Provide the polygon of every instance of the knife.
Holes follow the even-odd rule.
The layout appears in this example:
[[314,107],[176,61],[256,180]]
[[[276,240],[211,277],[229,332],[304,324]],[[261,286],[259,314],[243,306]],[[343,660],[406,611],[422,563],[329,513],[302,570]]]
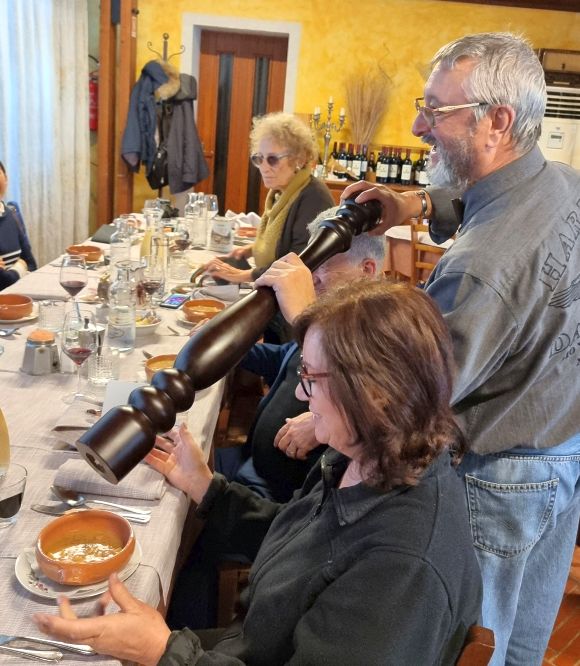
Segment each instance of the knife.
[[[23,641],[45,645],[69,651],[75,653],[88,656],[97,654],[89,645],[69,643],[42,637],[18,636],[0,634],[0,647],[5,646],[5,644],[14,641]],[[18,650],[23,648],[14,648]]]
[[[56,516],[60,516],[65,514],[72,510],[75,511],[81,511],[87,509],[71,509],[70,507],[62,509],[57,506],[44,505],[38,504],[32,504],[31,509],[37,512]],[[138,514],[130,512],[112,512],[127,519],[128,521],[143,524],[150,523],[151,515]]]
[[46,662],[55,663],[60,661],[63,657],[63,653],[59,651],[26,649],[22,648],[16,648],[3,645],[0,645],[0,653],[4,653],[22,657],[26,659],[36,660]]

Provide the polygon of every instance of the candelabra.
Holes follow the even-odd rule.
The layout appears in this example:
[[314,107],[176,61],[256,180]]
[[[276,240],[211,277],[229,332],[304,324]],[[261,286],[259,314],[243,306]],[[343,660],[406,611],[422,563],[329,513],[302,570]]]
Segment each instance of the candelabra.
[[315,107],[311,120],[311,126],[316,132],[324,130],[324,151],[322,177],[326,179],[328,175],[327,162],[328,164],[329,147],[332,135],[331,132],[340,132],[343,128],[346,116],[344,107],[341,108],[339,114],[339,120],[338,124],[332,122],[332,113],[334,105],[333,96],[328,99],[328,112],[326,121],[321,124],[321,111],[320,107]]

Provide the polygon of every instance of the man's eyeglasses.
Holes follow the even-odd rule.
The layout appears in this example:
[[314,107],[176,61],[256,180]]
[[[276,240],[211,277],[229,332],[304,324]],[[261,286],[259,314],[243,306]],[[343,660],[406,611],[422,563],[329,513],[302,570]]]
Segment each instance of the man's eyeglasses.
[[422,104],[425,98],[421,97],[415,99],[414,105],[417,113],[421,114],[430,128],[434,128],[436,123],[436,114],[446,114],[461,109],[478,107],[487,105],[487,102],[475,102],[456,105],[451,105],[434,108],[429,107]]
[[299,378],[301,386],[305,394],[308,398],[312,398],[312,386],[317,379],[329,377],[330,373],[326,372],[320,373],[308,373],[301,358],[300,363],[297,368],[297,374]]
[[250,159],[253,165],[257,167],[261,166],[264,161],[265,160],[270,167],[276,167],[279,163],[281,159],[290,155],[290,153],[270,154],[266,156],[260,153],[255,153],[251,155]]

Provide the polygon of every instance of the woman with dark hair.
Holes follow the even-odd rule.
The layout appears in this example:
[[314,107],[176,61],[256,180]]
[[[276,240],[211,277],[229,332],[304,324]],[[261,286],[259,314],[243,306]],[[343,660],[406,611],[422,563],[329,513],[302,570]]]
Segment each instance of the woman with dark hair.
[[149,665],[212,664],[311,664],[454,665],[469,627],[480,619],[481,579],[470,536],[464,490],[452,466],[462,454],[463,442],[450,410],[452,363],[451,344],[443,320],[428,297],[416,289],[367,279],[323,296],[299,317],[296,328],[303,350],[297,398],[309,401],[319,441],[327,441],[330,447],[289,505],[276,505],[210,471],[197,444],[184,426],[171,434],[172,444],[160,438],[148,461],[198,504],[197,512],[220,537],[225,549],[244,554],[254,562],[239,616],[209,648],[201,642],[208,636],[186,629],[170,632],[160,615],[131,596],[115,576],[110,580],[110,593],[121,613],[77,620],[67,599],[60,600],[61,617],[36,615],[37,626],[56,637],[91,644],[97,651]]
[[0,161],[0,290],[16,282],[29,271],[36,270],[37,266],[18,206],[13,202],[4,203],[3,199],[7,189],[8,180],[4,165]]

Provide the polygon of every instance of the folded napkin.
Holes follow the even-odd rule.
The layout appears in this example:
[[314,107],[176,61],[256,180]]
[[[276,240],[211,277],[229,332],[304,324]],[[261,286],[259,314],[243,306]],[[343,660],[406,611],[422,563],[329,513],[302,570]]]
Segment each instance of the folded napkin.
[[59,276],[57,270],[53,273],[43,272],[32,272],[27,274],[11,286],[6,288],[3,293],[16,293],[25,295],[37,300],[67,300],[71,297],[62,287],[59,283]]
[[68,459],[59,469],[54,480],[55,484],[65,488],[83,493],[146,500],[159,500],[165,492],[165,480],[162,475],[145,464],[139,464],[117,485],[111,484],[99,475],[82,459]]
[[68,444],[74,446],[76,442],[83,432],[87,430],[95,421],[97,415],[86,412],[89,409],[95,410],[100,408],[94,401],[76,399],[60,416],[52,430],[56,438],[60,441]]
[[240,284],[228,284],[226,285],[209,285],[194,289],[192,292],[191,299],[199,299],[214,298],[229,303],[236,301],[240,295]]
[[257,227],[261,220],[260,216],[253,212],[245,213],[236,213],[228,209],[226,212],[224,217],[227,219],[234,219],[238,221],[241,227]]

